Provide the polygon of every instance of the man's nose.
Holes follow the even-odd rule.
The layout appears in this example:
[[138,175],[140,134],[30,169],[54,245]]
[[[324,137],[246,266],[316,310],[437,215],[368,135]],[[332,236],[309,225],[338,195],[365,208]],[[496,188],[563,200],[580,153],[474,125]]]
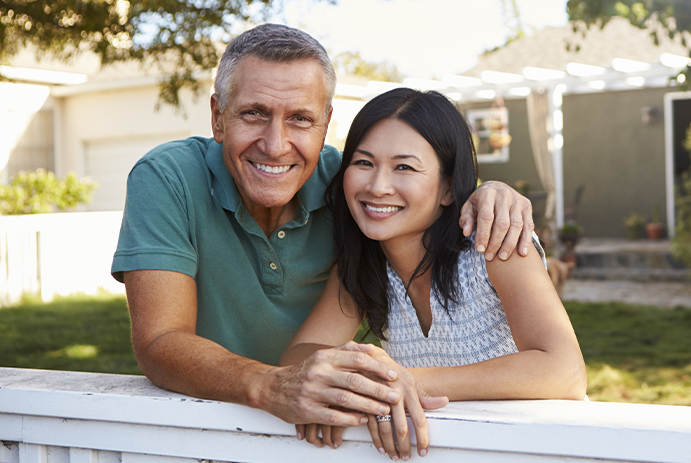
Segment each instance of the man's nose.
[[264,138],[264,151],[268,156],[276,158],[284,155],[290,152],[290,147],[289,134],[283,121],[272,119],[266,127]]
[[394,194],[395,190],[391,182],[390,174],[384,169],[377,169],[372,175],[366,187],[366,191],[374,196],[382,196]]

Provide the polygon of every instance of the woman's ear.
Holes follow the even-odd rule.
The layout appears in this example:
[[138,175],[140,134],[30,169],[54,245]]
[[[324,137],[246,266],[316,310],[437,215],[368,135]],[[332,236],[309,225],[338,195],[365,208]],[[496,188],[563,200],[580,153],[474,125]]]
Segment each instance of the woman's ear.
[[454,197],[453,195],[451,178],[447,178],[443,183],[442,187],[444,190],[442,194],[441,200],[440,204],[443,206],[447,206],[451,205],[454,201]]

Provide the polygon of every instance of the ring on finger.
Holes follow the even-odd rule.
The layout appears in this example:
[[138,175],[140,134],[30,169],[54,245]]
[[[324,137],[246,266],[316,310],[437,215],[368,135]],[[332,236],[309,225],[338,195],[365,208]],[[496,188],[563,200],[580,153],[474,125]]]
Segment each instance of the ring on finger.
[[391,422],[392,418],[390,414],[386,415],[380,416],[376,416],[375,418],[378,423],[385,422]]

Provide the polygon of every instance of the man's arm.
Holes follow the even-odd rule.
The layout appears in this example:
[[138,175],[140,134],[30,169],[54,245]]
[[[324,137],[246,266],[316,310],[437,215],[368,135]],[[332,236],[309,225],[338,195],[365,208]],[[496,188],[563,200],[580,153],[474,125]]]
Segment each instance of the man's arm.
[[352,371],[368,371],[386,380],[393,380],[389,366],[373,359],[365,353],[334,349],[327,349],[309,357],[302,363],[286,367],[273,367],[232,353],[216,343],[196,335],[197,298],[195,280],[181,273],[156,270],[137,270],[123,273],[132,323],[132,336],[135,355],[142,370],[153,383],[161,387],[193,396],[242,404],[265,410],[290,423],[319,423],[353,427],[364,423],[368,420],[362,413],[341,411],[328,407],[332,405],[377,415],[389,412],[388,396],[395,391]]
[[491,262],[497,254],[501,260],[507,260],[512,254],[518,242],[518,251],[521,256],[526,256],[529,248],[532,244],[532,235],[534,228],[532,216],[532,204],[527,198],[502,182],[489,181],[484,183],[471,195],[462,208],[459,222],[465,236],[470,236],[477,223],[477,230],[475,240],[477,251],[485,254],[486,259]]

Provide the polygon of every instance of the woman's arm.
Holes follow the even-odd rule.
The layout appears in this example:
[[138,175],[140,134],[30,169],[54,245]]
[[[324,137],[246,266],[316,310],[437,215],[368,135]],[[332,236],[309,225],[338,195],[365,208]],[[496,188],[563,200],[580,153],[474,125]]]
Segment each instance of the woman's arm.
[[514,340],[519,352],[466,366],[410,369],[423,389],[432,395],[446,395],[451,400],[534,399],[583,399],[586,389],[586,375],[584,361],[574,332],[569,319],[535,248],[531,246],[528,255],[524,258],[514,255],[506,262],[497,261],[487,262],[488,275],[502,303]]

